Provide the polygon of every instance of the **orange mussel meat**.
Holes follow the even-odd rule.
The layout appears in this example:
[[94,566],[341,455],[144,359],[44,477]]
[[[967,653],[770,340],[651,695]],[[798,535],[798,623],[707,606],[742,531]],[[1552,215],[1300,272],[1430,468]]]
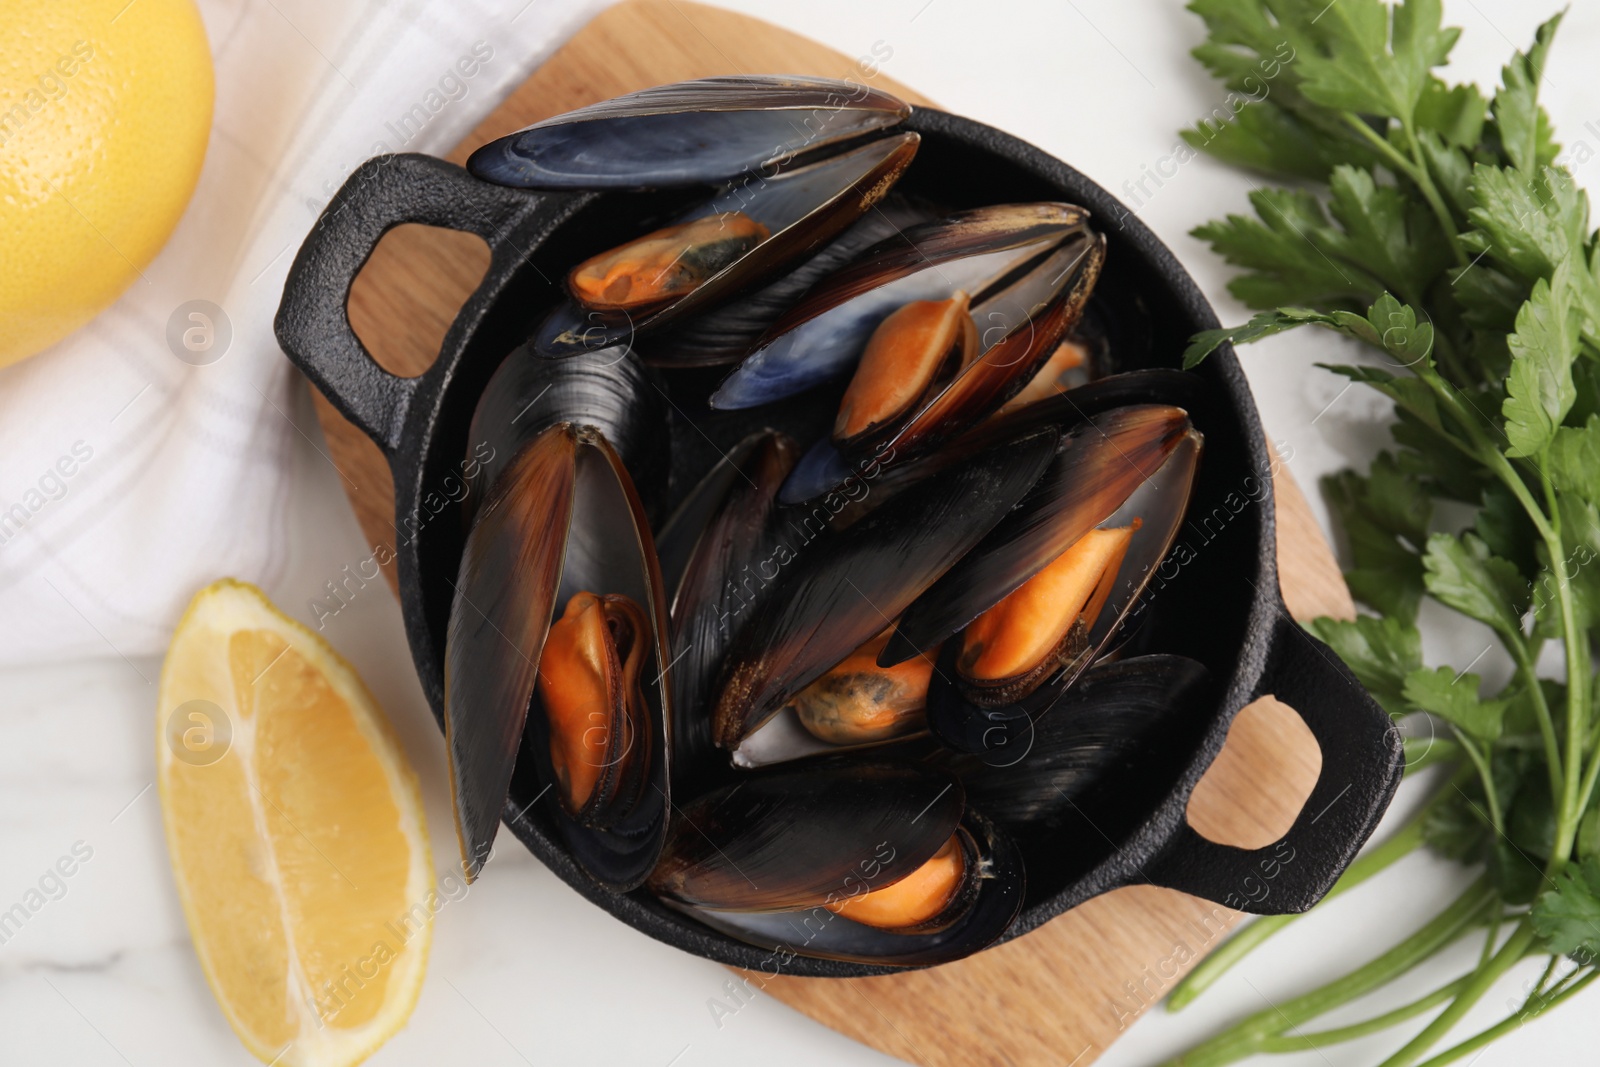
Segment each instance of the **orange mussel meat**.
[[742,212],[722,212],[664,228],[590,258],[573,269],[567,282],[574,298],[586,308],[603,311],[632,311],[652,308],[693,291],[769,237],[769,229]]
[[643,609],[627,597],[579,592],[569,599],[562,617],[552,624],[540,659],[537,688],[549,724],[550,756],[565,810],[574,815],[613,800],[648,733],[641,728],[646,712],[640,679],[649,641],[649,622]]

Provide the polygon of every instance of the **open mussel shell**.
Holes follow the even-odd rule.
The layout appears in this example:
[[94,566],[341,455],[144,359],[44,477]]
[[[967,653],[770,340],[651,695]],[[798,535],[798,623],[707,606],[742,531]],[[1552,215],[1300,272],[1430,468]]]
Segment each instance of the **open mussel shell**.
[[563,421],[596,427],[619,456],[652,513],[666,487],[671,455],[668,400],[649,372],[630,350],[622,346],[588,352],[563,361],[541,360],[525,344],[507,356],[490,380],[474,414],[469,433],[469,454],[480,461],[480,472],[474,482],[482,490],[465,498],[462,511],[469,529],[482,497],[521,449],[554,423]]
[[701,280],[681,296],[631,312],[587,310],[571,300],[558,307],[536,332],[533,346],[541,357],[564,357],[634,339],[712,309],[746,291],[760,287],[836,238],[884,196],[914,158],[920,139],[916,133],[892,134],[798,168],[784,170],[771,177],[732,185],[707,202],[674,220],[674,225],[736,212],[765,228],[769,235]]
[[[1204,381],[1196,375],[1172,369],[1150,369],[1113,374],[1017,408],[1002,408],[953,442],[933,452],[902,463],[856,463],[872,473],[873,497],[859,505],[842,510],[835,525],[848,525],[870,509],[866,505],[877,506],[907,486],[917,483],[969,454],[1046,427],[1067,432],[1091,418],[1120,407],[1144,404],[1160,404],[1189,409],[1206,402]],[[817,473],[814,478],[844,480],[854,469],[825,439],[806,452],[786,488],[803,477],[799,469],[809,464],[832,467],[831,473]]]
[[712,396],[711,407],[722,409],[755,407],[794,395],[850,371],[873,332],[887,316],[908,302],[947,299],[959,291],[979,293],[1010,267],[1082,228],[1086,217],[1081,208],[1059,203],[1027,203],[977,208],[907,229],[862,252],[859,258],[814,289],[772,326],[769,338],[735,369]]
[[777,322],[804,295],[879,242],[930,220],[930,209],[892,192],[825,247],[767,284],[714,309],[698,314],[650,335],[639,347],[639,355],[649,364],[671,367],[715,366],[736,363],[744,359]]
[[1184,410],[1163,405],[1139,405],[1117,408],[1093,417],[1064,433],[1050,467],[1012,513],[905,611],[879,662],[888,666],[925,654],[1023,584],[1121,507],[1147,479],[1156,474],[1191,428]]
[[674,590],[671,603],[674,761],[670,770],[678,795],[692,795],[727,776],[728,760],[713,743],[711,713],[725,653],[776,586],[780,538],[774,516],[777,491],[799,452],[789,437],[768,429],[739,441],[691,492],[663,530],[659,543],[668,588]]
[[894,931],[861,924],[821,906],[786,912],[751,912],[684,907],[685,912],[715,930],[777,953],[793,953],[812,957],[885,966],[930,966],[966,957],[996,942],[1013,925],[1025,899],[1026,883],[1023,857],[1009,835],[974,807],[967,808],[957,832],[973,877],[964,887],[958,915],[935,930]]
[[[1005,406],[954,441],[934,451],[899,463],[889,448],[866,460],[846,460],[826,437],[816,442],[802,457],[780,493],[780,503],[793,506],[817,495],[817,486],[846,484],[852,475],[869,478],[873,494],[842,509],[833,520],[836,528],[846,527],[908,486],[918,483],[972,453],[1046,427],[1066,432],[1092,418],[1119,407],[1143,404],[1160,404],[1187,408],[1206,402],[1204,382],[1196,375],[1171,369],[1147,369],[1109,375],[1019,407]],[[799,499],[788,495],[797,490]]]
[[753,773],[689,802],[683,808],[648,886],[660,896],[693,907],[743,911],[789,911],[832,903],[849,896],[890,886],[917,870],[943,847],[961,821],[965,803],[959,783],[949,774],[906,764],[821,760],[798,767]]
[[1126,526],[1138,518],[1141,524],[1134,534],[1117,576],[1117,581],[1088,637],[1089,644],[1100,656],[1128,634],[1134,616],[1151,606],[1143,594],[1171,549],[1188,510],[1204,448],[1203,434],[1190,427],[1176,444],[1166,462],[1131,495],[1126,502],[1101,525],[1108,528]]
[[974,702],[955,665],[956,638],[948,642],[928,695],[927,720],[930,731],[943,744],[957,751],[982,754],[1022,743],[1035,720],[1050,711],[1086,668],[1103,656],[1139,606],[1140,598],[1171,546],[1187,510],[1202,448],[1201,434],[1191,429],[1183,433],[1160,468],[1147,478],[1119,508],[1098,525],[1104,529],[1125,528],[1138,521],[1104,603],[1091,627],[1078,626],[1072,656],[1061,668],[1009,704]]
[[468,160],[468,169],[477,177],[500,184],[543,189],[639,189],[724,182],[745,174],[764,172],[794,158],[889,129],[909,117],[911,106],[887,94],[856,83],[801,76],[725,76],[663,85],[632,93],[547,119],[480,147]]
[[713,718],[717,745],[735,750],[798,692],[877,634],[992,529],[1038,480],[1053,457],[1059,435],[1049,428],[972,456],[897,495],[844,532],[828,529],[831,511],[824,506],[791,522],[791,528],[808,532],[785,546],[777,591],[760,605],[728,654]]
[[827,494],[864,465],[904,464],[928,455],[991,416],[1026,386],[1081,315],[1104,261],[1105,238],[1085,230],[1072,235],[1007,275],[975,300],[970,316],[977,327],[981,354],[906,413],[872,435],[872,439],[857,447],[844,447],[829,439],[819,440],[807,451],[780,493],[781,502],[797,505]]
[[1213,695],[1209,672],[1198,662],[1172,655],[1150,655],[1095,665],[1059,701],[1049,715],[1033,722],[1008,745],[998,746],[981,755],[940,751],[931,756],[928,764],[959,776],[970,802],[1025,843],[1047,837],[1096,788],[1114,789],[1117,776],[1138,774],[1140,757],[1185,719],[1205,714]]
[[1046,254],[1022,268],[1017,279],[996,286],[991,294],[975,296],[971,316],[978,329],[982,354],[885,438],[885,446],[902,458],[930,451],[980,422],[1023,389],[1079,319],[1104,264],[1105,237],[1088,231],[1073,235]]
[[[467,540],[455,587],[446,641],[445,724],[456,822],[465,871],[473,878],[489,856],[515,767],[521,759],[531,759],[544,797],[575,858],[601,883],[620,890],[637,887],[655,864],[667,831],[670,703],[665,598],[644,509],[618,454],[596,428],[558,421],[525,446],[496,481]],[[601,817],[590,811],[581,822],[563,810],[551,758],[549,734],[536,683],[554,613],[580,591],[624,596],[640,607],[648,620],[640,689],[648,713],[629,731],[612,731],[605,739],[605,760],[641,760],[634,774],[640,785]]]
[[554,611],[573,507],[577,439],[565,423],[548,429],[519,452],[493,487],[467,540],[457,577],[448,628],[445,661],[445,729],[457,834],[466,875],[472,879],[489,857],[507,795],[536,678],[537,664]]

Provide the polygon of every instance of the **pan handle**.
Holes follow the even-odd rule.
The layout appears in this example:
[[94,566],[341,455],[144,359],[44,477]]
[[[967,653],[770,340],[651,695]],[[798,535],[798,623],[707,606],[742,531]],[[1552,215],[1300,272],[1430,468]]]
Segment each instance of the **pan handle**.
[[1398,787],[1405,766],[1401,739],[1392,722],[1332,650],[1292,621],[1280,605],[1256,696],[1272,694],[1297,710],[1321,746],[1322,764],[1317,783],[1289,831],[1278,842],[1259,849],[1236,848],[1209,841],[1184,822],[1168,846],[1143,871],[1151,883],[1199,896],[1235,909],[1258,914],[1304,913],[1324,896],[1374,830]]
[[396,376],[376,364],[355,334],[348,319],[347,302],[351,285],[384,234],[402,223],[418,223],[475,233],[491,248],[491,264],[479,291],[496,291],[498,274],[515,270],[521,259],[513,235],[549,199],[528,191],[481,182],[459,166],[430,156],[410,153],[375,156],[356,168],[331,200],[302,244],[288,275],[274,327],[280,346],[336,408],[391,456],[398,449],[409,406],[421,379]]

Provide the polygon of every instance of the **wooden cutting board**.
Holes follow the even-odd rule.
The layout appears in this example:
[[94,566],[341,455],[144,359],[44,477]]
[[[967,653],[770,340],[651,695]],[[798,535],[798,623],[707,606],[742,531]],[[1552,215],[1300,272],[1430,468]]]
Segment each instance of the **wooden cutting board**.
[[[902,975],[846,980],[749,977],[752,985],[859,1041],[925,1067],[984,1063],[1086,1065],[1102,1051],[1238,920],[1229,910],[1170,890],[1132,886],[1093,900],[1023,938],[956,964]],[[684,79],[734,73],[805,73],[869,82],[918,104],[929,100],[884,76],[868,59],[857,61],[753,18],[680,0],[626,0],[594,19],[527,79],[448,156],[457,163],[486,141],[554,114],[644,87]],[[380,364],[400,374],[417,375],[432,362],[449,323],[488,265],[487,249],[477,237],[407,225],[388,233],[353,288],[348,308],[355,330]],[[1321,756],[1309,731],[1287,707],[1266,697],[1241,713],[1222,754],[1193,795],[1188,815],[1195,828],[1212,839],[1248,848],[1270,844],[1287,830],[1314,783]],[[1280,574],[1286,600],[1295,617],[1353,616],[1354,609],[1330,549],[1291,476],[1280,470],[1276,477]],[[387,466],[377,449],[312,390],[332,459],[343,477],[364,530],[379,558],[393,558],[393,490]]]

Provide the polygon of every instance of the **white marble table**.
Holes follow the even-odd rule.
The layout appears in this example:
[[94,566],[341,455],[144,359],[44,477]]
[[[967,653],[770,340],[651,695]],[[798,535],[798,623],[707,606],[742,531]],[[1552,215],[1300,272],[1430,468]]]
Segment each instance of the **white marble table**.
[[[211,1065],[250,1062],[216,1009],[193,955],[171,882],[152,782],[156,661],[110,658],[9,671],[0,677],[8,739],[0,754],[0,911],[44,882],[49,896],[0,947],[0,1064]],[[890,1062],[764,997],[718,1024],[709,1004],[724,995],[725,970],[637,935],[581,901],[508,838],[489,877],[439,911],[429,976],[412,1023],[370,1061],[375,1065],[490,1064],[865,1064]],[[1176,128],[1207,112],[1222,96],[1185,53],[1199,38],[1198,22],[1171,3],[1019,0],[807,0],[723,0],[853,54],[878,57],[888,72],[951,108],[1011,130],[1070,161],[1116,192],[1151,168],[1171,171]],[[1462,882],[1459,869],[1418,856],[1359,894],[1339,902],[1255,958],[1184,1016],[1143,1019],[1101,1062],[1122,1067],[1153,1063],[1225,1020],[1336,972],[1408,930]],[[1303,485],[1382,446],[1369,421],[1382,409],[1372,398],[1309,366],[1339,350],[1331,338],[1298,336],[1253,348],[1244,357],[1270,434],[1293,448],[1292,469]],[[359,668],[393,718],[422,780],[438,871],[454,860],[441,741],[413,677],[394,598],[375,580],[326,625],[327,636]],[[343,567],[368,555],[333,472],[308,441],[299,441],[289,514],[290,563],[269,590],[287,610],[311,620],[308,602]],[[1244,313],[1226,294],[1224,270],[1187,230],[1244,202],[1248,179],[1199,158],[1178,168],[1138,211],[1190,266],[1227,321]],[[1600,94],[1586,64],[1600,44],[1600,5],[1579,3],[1569,16],[1551,63],[1547,99],[1566,141],[1600,147]],[[1486,82],[1552,3],[1467,0],[1447,3],[1447,20],[1465,26],[1457,68]],[[1593,1049],[1592,996],[1496,1044],[1475,1061],[1485,1067],[1529,1060],[1589,1062]],[[1465,664],[1487,641],[1461,626],[1429,641],[1430,656]],[[1282,1059],[1286,1067],[1372,1063],[1381,1046],[1370,1043]],[[1528,976],[1518,971],[1495,990],[1473,1019],[1496,1017]],[[313,439],[317,422],[304,402],[292,415]],[[70,878],[46,876],[73,849]],[[1595,187],[1600,164],[1588,163],[1577,177]],[[1503,673],[1491,654],[1474,669]]]

